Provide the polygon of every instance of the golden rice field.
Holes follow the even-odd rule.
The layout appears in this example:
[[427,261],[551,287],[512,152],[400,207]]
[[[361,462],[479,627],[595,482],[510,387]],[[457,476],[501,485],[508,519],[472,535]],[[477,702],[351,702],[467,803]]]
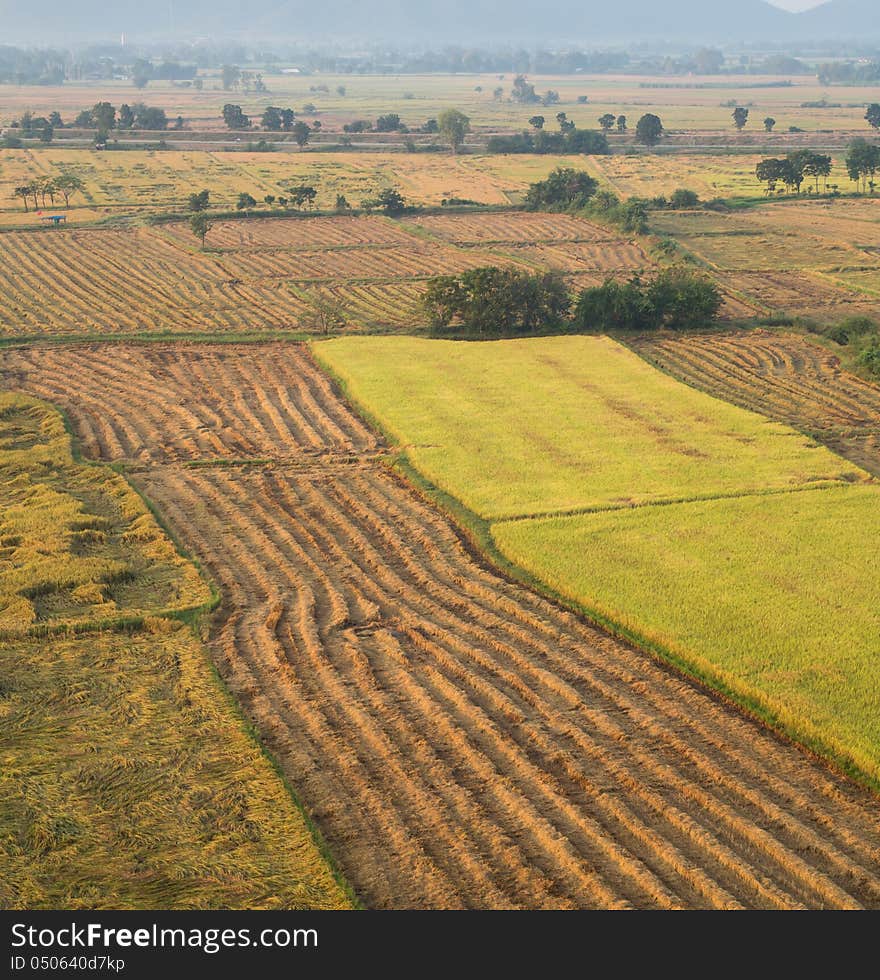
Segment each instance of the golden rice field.
[[880,254],[877,243],[880,232],[880,201],[872,199],[773,203],[728,214],[705,212],[656,212],[651,215],[651,228],[655,233],[670,236],[713,273],[723,288],[761,313],[799,315],[830,323],[857,314],[880,315]]
[[0,630],[0,861],[0,908],[346,908],[352,901],[336,879],[281,779],[245,728],[226,692],[218,685],[200,639],[178,619],[207,605],[212,595],[193,564],[179,555],[140,498],[122,477],[105,466],[76,462],[59,412],[30,396],[0,393]]
[[880,731],[876,727],[874,659],[878,621],[876,594],[878,491],[869,474],[783,424],[714,399],[663,374],[607,338],[580,337],[465,344],[404,338],[347,338],[315,344],[315,352],[424,479],[489,524],[489,533],[503,558],[599,619],[712,681],[791,734],[880,783]]
[[257,333],[311,330],[315,297],[336,296],[350,331],[424,328],[419,300],[429,278],[488,265],[560,271],[574,288],[600,281],[606,275],[647,270],[654,265],[639,244],[579,218],[510,212],[489,215],[482,228],[492,239],[480,244],[479,223],[469,216],[446,215],[399,222],[380,216],[255,219],[215,222],[203,252],[187,225],[18,231],[0,234],[4,258],[0,271],[4,302],[0,307],[0,337],[136,333]]
[[210,592],[193,565],[179,555],[138,496],[121,476],[106,467],[88,466],[75,462],[61,416],[36,400],[21,395],[1,393],[0,404],[0,634],[9,638],[99,622],[122,623],[146,616],[177,615],[200,608],[210,601]]
[[578,336],[468,344],[403,337],[338,338],[314,345],[316,357],[342,381],[348,394],[378,419],[393,441],[432,483],[454,496],[482,518],[496,520],[553,512],[615,508],[801,487],[812,484],[868,478],[862,471],[788,428],[687,387],[651,367],[631,351],[608,338]]
[[[753,176],[760,155],[647,154],[582,157],[539,155],[483,155],[415,154],[376,151],[269,153],[223,150],[127,150],[122,152],[53,148],[0,149],[0,227],[39,225],[41,216],[25,212],[21,200],[14,197],[13,188],[36,178],[57,176],[66,171],[78,175],[84,183],[84,192],[75,196],[67,212],[62,198],[47,202],[41,214],[64,212],[73,224],[183,210],[190,192],[209,189],[213,208],[234,209],[240,191],[248,191],[261,203],[265,195],[283,196],[291,187],[304,183],[317,188],[316,208],[332,210],[340,193],[355,207],[384,187],[397,186],[411,204],[437,206],[442,200],[454,197],[491,205],[520,204],[530,183],[543,179],[557,166],[586,168],[603,186],[623,197],[668,195],[681,186],[695,190],[704,200],[733,196],[760,197],[762,189]],[[845,191],[851,187],[839,159],[832,179]]]

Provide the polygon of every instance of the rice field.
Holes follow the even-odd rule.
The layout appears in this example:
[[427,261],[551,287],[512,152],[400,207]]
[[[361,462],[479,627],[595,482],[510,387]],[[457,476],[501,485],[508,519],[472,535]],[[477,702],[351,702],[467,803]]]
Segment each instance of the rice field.
[[877,715],[878,679],[874,668],[880,631],[880,553],[873,545],[880,533],[880,487],[873,485],[767,497],[751,496],[609,513],[495,524],[492,534],[502,553],[559,593],[690,667],[812,746],[845,762],[880,782],[880,720]]
[[347,908],[352,901],[332,872],[286,787],[244,726],[228,696],[216,680],[202,644],[191,627],[179,622],[206,608],[213,595],[191,561],[181,557],[133,488],[109,467],[76,461],[60,414],[47,404],[20,393],[0,393],[0,776],[0,909]]
[[[876,799],[646,655],[483,565],[442,513],[389,470],[385,441],[357,417],[302,345],[276,344],[46,345],[0,351],[4,383],[65,405],[86,455],[99,461],[124,463],[189,548],[200,556],[224,595],[208,643],[213,660],[296,788],[359,896],[370,908],[851,908],[880,906],[880,811]],[[262,806],[251,792],[236,806]],[[818,497],[834,491],[812,491],[787,496]],[[287,878],[287,896],[303,877]],[[239,829],[243,810],[228,825]]]
[[791,429],[697,392],[656,371],[627,349],[606,337],[563,337],[470,344],[400,337],[335,339],[314,345],[316,357],[341,380],[350,396],[369,411],[426,477],[484,519],[500,519],[551,512],[625,507],[687,499],[793,488],[816,483],[865,479],[866,474]]
[[[578,337],[465,344],[404,338],[349,338],[314,345],[316,353],[425,479],[484,521],[502,557],[592,616],[708,679],[796,738],[839,760],[875,783],[880,782],[880,737],[873,708],[877,694],[873,665],[877,631],[877,486],[868,473],[784,424],[717,400],[660,373],[608,338]],[[751,348],[741,343],[712,391],[753,374]],[[687,378],[699,373],[700,355],[669,341],[672,365],[691,363]],[[794,402],[775,414],[804,427],[805,414]],[[862,381],[837,381],[838,403]],[[777,381],[780,399],[796,386],[790,379]],[[753,377],[745,391],[770,392]],[[772,346],[759,344],[764,357],[778,358]],[[745,403],[764,407],[759,394]],[[829,413],[815,403],[813,415]]]
[[315,298],[332,296],[339,300],[348,331],[420,330],[426,325],[418,302],[431,276],[453,274],[486,265],[561,271],[574,290],[613,274],[624,274],[654,266],[639,244],[579,218],[509,212],[490,215],[484,229],[493,239],[482,243],[476,237],[480,224],[469,216],[441,215],[416,221],[396,221],[380,216],[255,219],[216,222],[208,235],[208,248],[203,251],[187,225],[174,223],[154,226],[6,232],[0,236],[0,284],[5,300],[0,309],[0,337],[83,335],[309,332]]

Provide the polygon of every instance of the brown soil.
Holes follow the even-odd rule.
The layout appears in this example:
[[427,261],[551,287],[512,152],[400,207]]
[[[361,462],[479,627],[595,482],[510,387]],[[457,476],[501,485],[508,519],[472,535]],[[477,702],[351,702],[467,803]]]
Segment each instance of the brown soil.
[[[322,830],[344,871],[369,907],[714,908],[880,907],[880,805],[875,798],[661,665],[482,566],[469,555],[447,520],[386,469],[379,440],[354,417],[301,347],[293,345],[13,349],[2,353],[2,382],[65,406],[89,456],[138,462],[134,477],[217,580],[225,597],[210,638],[215,661]],[[185,463],[235,457],[270,460],[259,465],[191,467]]]

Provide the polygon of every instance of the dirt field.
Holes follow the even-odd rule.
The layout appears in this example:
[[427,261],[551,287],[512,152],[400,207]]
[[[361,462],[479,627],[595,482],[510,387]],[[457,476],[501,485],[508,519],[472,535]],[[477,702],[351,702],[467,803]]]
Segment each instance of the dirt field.
[[799,336],[757,331],[728,335],[656,340],[646,339],[631,344],[643,357],[685,381],[722,398],[799,428],[874,474],[880,476],[880,388],[841,369],[837,356]]
[[[3,385],[47,397],[67,410],[88,456],[132,462],[132,474],[218,581],[225,598],[210,641],[215,660],[317,820],[339,862],[368,907],[880,907],[880,808],[877,801],[657,664],[483,568],[467,554],[447,521],[387,471],[377,438],[351,414],[302,349],[293,345],[195,347],[180,345],[5,350],[2,356]],[[255,465],[203,465],[251,457]]]

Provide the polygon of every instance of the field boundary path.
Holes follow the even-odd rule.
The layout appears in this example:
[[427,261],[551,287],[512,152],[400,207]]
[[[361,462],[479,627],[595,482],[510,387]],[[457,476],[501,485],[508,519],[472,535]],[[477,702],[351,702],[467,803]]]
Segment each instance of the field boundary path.
[[224,594],[209,643],[216,664],[320,828],[343,871],[368,907],[715,908],[880,908],[880,804],[876,798],[672,671],[526,589],[503,579],[468,553],[450,522],[389,470],[381,440],[352,412],[301,344],[243,345],[90,345],[9,349],[0,355],[3,388],[35,394],[65,409],[87,457],[125,464],[131,479],[157,505],[183,544],[203,561]]

